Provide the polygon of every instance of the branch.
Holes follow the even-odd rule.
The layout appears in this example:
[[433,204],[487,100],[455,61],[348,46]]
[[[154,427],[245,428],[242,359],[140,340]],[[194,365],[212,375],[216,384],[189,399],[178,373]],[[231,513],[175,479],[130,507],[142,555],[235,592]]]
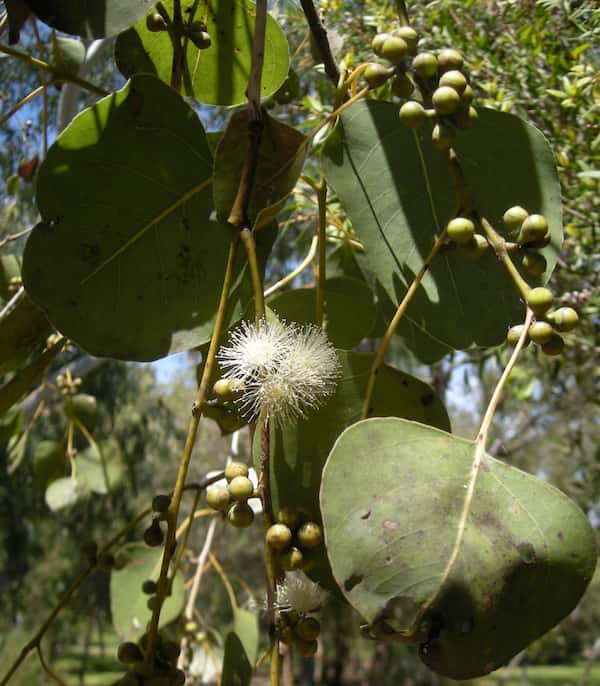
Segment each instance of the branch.
[[340,73],[332,53],[328,39],[327,32],[319,17],[312,0],[300,0],[301,4],[311,32],[319,51],[327,75],[333,83],[337,88],[340,77]]

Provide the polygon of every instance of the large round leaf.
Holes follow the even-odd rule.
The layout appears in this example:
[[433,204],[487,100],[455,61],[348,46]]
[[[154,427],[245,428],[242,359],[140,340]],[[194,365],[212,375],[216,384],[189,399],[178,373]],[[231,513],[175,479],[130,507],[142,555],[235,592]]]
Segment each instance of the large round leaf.
[[[416,133],[400,123],[395,105],[377,100],[355,104],[344,113],[336,130],[325,146],[324,167],[327,178],[337,193],[365,249],[357,258],[372,280],[377,282],[394,303],[399,303],[433,245],[434,237],[457,212],[456,188],[445,155],[432,146],[430,125],[420,128]],[[467,262],[458,247],[445,248],[434,261],[412,301],[399,330],[417,354],[430,361],[452,348],[463,349],[474,343],[485,346],[496,345],[504,339],[508,324],[523,320],[523,310],[515,286],[492,251],[476,262]],[[547,216],[552,230],[552,247],[547,249],[548,277],[556,261],[555,251],[561,240],[560,190],[551,150],[541,132],[513,115],[482,109],[477,126],[459,135],[456,147],[476,210],[500,227],[499,219],[506,209],[517,204]]]
[[[24,254],[23,276],[28,292],[58,329],[92,354],[132,360],[150,360],[199,345],[211,336],[232,232],[227,226],[211,220],[212,204],[211,184],[212,162],[203,128],[194,112],[173,90],[152,76],[137,76],[126,86],[79,115],[51,147],[39,173],[37,200],[42,219],[30,236]],[[231,318],[238,318],[243,310],[239,300],[249,292],[238,278],[230,298]]]
[[112,35],[133,24],[156,4],[152,0],[27,0],[28,5],[38,18],[47,24],[64,32],[88,38],[98,38]]
[[[136,641],[140,639],[151,616],[151,612],[147,606],[148,596],[142,592],[142,585],[145,580],[157,580],[159,575],[163,549],[150,548],[140,543],[133,543],[125,546],[117,552],[117,557],[123,568],[112,570],[110,584],[110,601],[113,624],[117,633],[123,640]],[[173,582],[171,595],[167,597],[162,607],[159,626],[164,626],[178,617],[183,608],[184,598],[184,585],[181,574],[177,574]]]
[[[303,507],[315,520],[320,521],[319,496],[322,469],[333,444],[344,429],[360,419],[368,377],[374,358],[374,354],[339,351],[340,377],[335,395],[319,410],[311,414],[308,419],[291,422],[282,428],[271,428],[272,457],[271,482],[273,507],[275,511],[284,506]],[[386,365],[379,370],[370,414],[377,416],[401,416],[449,430],[449,420],[444,406],[428,385],[413,377]],[[312,561],[309,574],[331,589],[332,581],[325,552],[321,548]]]
[[[365,337],[369,335],[374,325],[376,312],[371,292],[364,281],[348,277],[336,277],[326,280],[325,288],[326,294],[326,335],[337,348],[350,349],[356,345]],[[269,305],[279,317],[285,320],[306,323],[314,322],[316,302],[315,287],[306,287],[286,291],[269,300]]]
[[[246,101],[246,90],[250,68],[255,16],[256,10],[255,5],[247,0],[211,0],[205,3],[182,3],[186,25],[199,21],[205,21],[212,43],[208,49],[199,50],[190,39],[184,40],[185,57],[182,82],[183,93],[205,103],[223,105],[235,105]],[[119,70],[127,77],[142,72],[153,74],[170,84],[173,59],[173,44],[168,32],[149,32],[143,19],[136,25],[119,35],[115,48],[115,56]],[[286,79],[288,73],[289,57],[288,45],[284,34],[272,17],[267,16],[264,58],[261,86],[262,97],[266,97],[276,91]],[[173,0],[164,0],[163,4],[169,15],[173,17]]]
[[335,443],[324,469],[320,497],[327,549],[335,579],[349,602],[373,625],[374,634],[421,642],[421,657],[433,670],[455,679],[473,678],[498,668],[573,610],[594,573],[597,552],[594,534],[587,519],[574,502],[547,483],[488,456],[477,444],[420,424],[395,418],[360,421],[345,431]]

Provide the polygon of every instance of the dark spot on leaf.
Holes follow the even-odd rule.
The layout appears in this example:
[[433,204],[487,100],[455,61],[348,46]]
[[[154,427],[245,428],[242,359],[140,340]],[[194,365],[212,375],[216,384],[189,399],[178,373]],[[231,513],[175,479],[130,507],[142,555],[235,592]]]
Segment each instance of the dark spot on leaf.
[[562,530],[561,532],[560,530],[557,534],[558,539],[562,541],[564,537]]
[[361,519],[365,520],[369,518],[371,514],[371,510],[368,510],[367,512],[362,515],[361,514]]
[[344,588],[348,593],[363,581],[363,575],[354,574],[344,581]]
[[385,559],[386,564],[391,564],[393,558],[391,556],[387,556]]
[[402,386],[404,387],[408,387],[409,385],[409,383],[407,379],[403,379],[401,383]]
[[536,562],[537,558],[534,546],[530,543],[524,542],[517,545],[517,549],[522,560],[527,564],[531,564]]
[[421,404],[425,407],[426,407],[432,404],[434,400],[434,396],[432,393],[428,393],[430,394],[423,395],[420,400]]
[[100,255],[100,248],[98,244],[93,244],[83,243],[80,247],[80,253],[81,259],[85,262],[93,264],[97,263],[99,259]]
[[470,634],[473,630],[474,626],[474,619],[471,617],[466,620],[462,621],[459,628],[460,633],[464,635]]

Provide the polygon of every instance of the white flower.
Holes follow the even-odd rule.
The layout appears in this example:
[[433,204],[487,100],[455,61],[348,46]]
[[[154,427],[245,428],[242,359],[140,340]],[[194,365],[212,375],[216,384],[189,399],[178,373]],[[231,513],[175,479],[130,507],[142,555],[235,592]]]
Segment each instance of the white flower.
[[284,423],[292,418],[305,416],[308,409],[316,409],[322,404],[325,398],[334,392],[339,371],[336,353],[320,328],[310,325],[302,327],[274,321],[262,320],[254,326],[245,322],[231,334],[229,345],[221,348],[218,355],[219,363],[225,371],[225,376],[243,384],[244,389],[238,402],[246,415],[257,416],[263,409],[270,419],[278,423]]
[[294,610],[301,614],[306,614],[320,609],[327,596],[327,592],[317,584],[313,582],[302,572],[293,572],[285,575],[285,579],[283,583],[277,586],[276,601],[277,608],[281,611]]

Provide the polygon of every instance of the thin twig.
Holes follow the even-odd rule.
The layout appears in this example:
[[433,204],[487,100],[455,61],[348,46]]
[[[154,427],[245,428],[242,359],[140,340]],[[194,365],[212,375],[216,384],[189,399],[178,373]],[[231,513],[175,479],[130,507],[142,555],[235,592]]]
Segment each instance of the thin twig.
[[219,576],[226,590],[232,610],[235,611],[238,606],[234,591],[232,585],[223,568],[213,553],[209,551],[209,558],[211,565],[215,570]]
[[316,254],[318,242],[318,237],[315,235],[312,240],[309,250],[305,258],[299,263],[297,267],[280,280],[264,291],[265,297],[268,297],[293,281],[313,260]]
[[337,65],[332,53],[328,38],[327,31],[323,25],[317,12],[312,0],[300,0],[301,4],[303,10],[315,42],[317,46],[327,75],[337,88],[340,78],[340,73]]
[[[48,94],[47,89],[48,83],[45,72],[40,69],[40,78],[44,87],[43,94],[42,121],[43,139],[43,153],[45,158],[48,147]],[[41,54],[43,50],[43,46],[37,25],[37,20],[32,14],[31,18],[31,22],[36,40],[37,48]]]
[[[0,119],[0,127],[4,125],[9,119],[25,105],[36,97],[41,93],[45,92],[48,84],[44,83],[36,88],[25,96],[18,102],[4,115]],[[5,239],[0,245],[3,245],[7,239]]]
[[65,682],[53,671],[47,663],[43,655],[43,653],[40,643],[37,646],[37,652],[40,663],[44,671],[53,681],[61,686],[66,686]]
[[[2,247],[9,242],[16,240],[28,234],[33,230],[33,226],[29,228],[25,229],[14,234],[7,236],[0,241],[0,247]],[[0,126],[1,126],[3,122],[0,122]]]
[[318,209],[318,215],[317,232],[319,248],[319,253],[318,266],[316,276],[316,308],[315,323],[321,327],[323,326],[325,311],[326,286],[325,282],[326,278],[326,239],[327,217],[327,184],[324,178],[317,187]]
[[379,344],[370,372],[362,410],[362,418],[367,419],[372,409],[371,405],[376,379],[378,373],[384,361],[386,352],[396,329],[405,313],[422,280],[429,269],[433,260],[443,245],[447,233],[444,230],[436,240],[430,252],[425,259],[421,268],[415,277],[398,307],[395,314]]

